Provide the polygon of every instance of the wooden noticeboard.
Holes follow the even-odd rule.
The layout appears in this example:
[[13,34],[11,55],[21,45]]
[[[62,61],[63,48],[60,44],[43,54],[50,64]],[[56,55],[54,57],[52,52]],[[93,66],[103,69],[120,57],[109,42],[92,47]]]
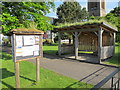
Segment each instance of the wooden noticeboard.
[[15,64],[15,68],[16,84],[16,88],[20,88],[20,81],[19,74],[20,76],[19,71],[19,62],[22,61],[33,59],[36,59],[36,80],[38,81],[40,78],[40,58],[42,58],[43,54],[42,46],[43,48],[42,42],[43,32],[39,30],[34,29],[30,30],[32,29],[28,30],[30,29],[13,29],[15,30],[11,30],[12,36],[12,49],[13,57],[13,61]]
[[41,53],[40,46],[40,35],[14,35],[16,36],[12,38],[15,38],[15,43],[12,44],[14,44],[13,47],[14,47],[13,52],[15,52],[16,53],[14,57],[16,58],[14,60],[13,58],[14,62],[16,62],[20,60],[23,60],[24,58],[24,60],[28,58],[31,58],[40,56],[40,51]]

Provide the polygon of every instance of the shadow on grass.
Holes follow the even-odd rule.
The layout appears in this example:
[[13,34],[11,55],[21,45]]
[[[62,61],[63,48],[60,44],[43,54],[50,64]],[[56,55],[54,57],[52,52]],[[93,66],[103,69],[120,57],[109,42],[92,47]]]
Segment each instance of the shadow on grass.
[[47,54],[56,55],[57,54],[57,50],[44,50],[43,53]]
[[[1,81],[1,83],[8,87],[10,89],[15,90],[15,88],[8,84],[3,81]],[[3,87],[3,89],[4,89],[4,88]]]
[[[0,77],[0,79],[4,79],[15,75],[15,73],[9,71],[5,68],[1,68],[3,69],[0,69],[0,72],[2,72],[2,77]],[[20,77],[28,80],[34,83],[35,81],[36,83],[36,81],[28,78],[20,75]],[[14,88],[12,86],[8,84],[3,81],[1,81],[2,83],[3,84],[7,86],[9,88]]]
[[14,74],[14,73],[9,71],[5,68],[1,68],[3,69],[0,69],[0,72],[2,72],[2,78],[0,78],[1,79],[7,78],[15,75]]
[[11,60],[12,59],[12,55],[10,54],[9,54],[2,52],[2,60]]

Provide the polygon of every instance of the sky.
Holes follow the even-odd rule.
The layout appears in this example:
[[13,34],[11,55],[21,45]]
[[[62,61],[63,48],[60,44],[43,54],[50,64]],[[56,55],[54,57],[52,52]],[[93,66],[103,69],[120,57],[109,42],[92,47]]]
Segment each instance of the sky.
[[[120,0],[106,0],[106,13],[108,13],[116,7],[118,6],[118,3]],[[83,7],[81,8],[86,7],[87,10],[87,0],[77,0],[80,4],[80,5]],[[56,10],[54,12],[51,10],[50,9],[51,13],[49,13],[45,16],[53,17],[57,18],[56,11]],[[63,2],[59,0],[57,1],[55,1],[55,4],[57,10],[57,6],[58,8]]]

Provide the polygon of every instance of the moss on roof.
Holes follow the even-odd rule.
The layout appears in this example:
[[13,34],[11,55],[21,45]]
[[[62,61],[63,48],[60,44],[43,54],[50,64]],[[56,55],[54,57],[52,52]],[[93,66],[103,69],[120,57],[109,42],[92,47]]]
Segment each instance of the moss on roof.
[[104,23],[108,25],[109,25],[115,29],[117,29],[117,27],[113,24],[111,24],[111,23],[104,20],[91,20],[83,22],[70,23],[60,24],[57,26],[54,27],[56,28],[60,29],[58,28],[63,28],[71,26],[76,26],[81,25],[79,26],[87,25],[96,24],[100,24]]
[[43,31],[36,29],[29,29],[23,28],[19,28],[17,29],[13,29],[9,32],[18,33],[45,33]]

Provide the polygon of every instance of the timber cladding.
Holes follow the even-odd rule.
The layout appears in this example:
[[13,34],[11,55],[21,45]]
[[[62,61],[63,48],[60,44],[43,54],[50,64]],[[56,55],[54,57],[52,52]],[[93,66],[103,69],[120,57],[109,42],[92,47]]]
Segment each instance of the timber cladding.
[[114,39],[114,35],[112,33],[108,32],[105,32],[104,30],[102,37],[103,37],[102,40],[103,38],[102,42],[102,46],[113,46],[114,42],[113,43]]
[[68,45],[63,45],[65,46],[61,46],[61,53],[63,54],[67,54],[65,53],[69,54],[67,53],[73,53],[74,51],[74,46],[72,45],[66,46]]
[[114,51],[114,46],[106,46],[102,47],[102,50],[101,59],[105,59],[110,57],[113,56],[113,51],[114,53],[113,49]]
[[78,49],[80,50],[93,51],[97,51],[98,41],[97,42],[98,37],[96,36],[94,32],[82,32],[79,37],[79,45]]

